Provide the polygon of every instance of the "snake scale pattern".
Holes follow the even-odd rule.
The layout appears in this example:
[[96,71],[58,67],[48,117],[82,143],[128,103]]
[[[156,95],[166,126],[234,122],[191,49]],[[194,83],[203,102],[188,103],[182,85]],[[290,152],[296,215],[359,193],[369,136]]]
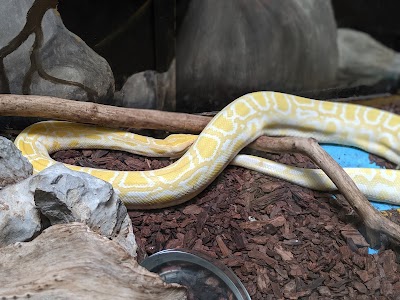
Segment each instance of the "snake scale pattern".
[[[175,134],[161,140],[112,129],[60,121],[47,121],[34,124],[24,130],[15,140],[15,144],[33,165],[36,173],[56,163],[48,154],[56,151],[66,149],[115,149],[153,157],[176,157],[182,155],[176,162],[164,168],[151,171],[112,171],[67,165],[70,169],[86,172],[111,183],[123,202],[130,208],[145,209],[161,208],[176,205],[184,202],[198,194],[208,186],[229,163],[240,166],[246,167],[314,189],[328,191],[335,190],[333,183],[319,170],[303,169],[284,165],[253,156],[237,155],[241,149],[262,135],[279,136],[313,137],[320,142],[353,146],[383,157],[396,164],[400,164],[400,117],[394,114],[373,108],[349,104],[320,101],[274,92],[255,92],[240,97],[221,110],[204,129],[199,136]],[[363,193],[372,200],[400,205],[400,171],[383,169],[359,168],[347,168],[346,170]]]

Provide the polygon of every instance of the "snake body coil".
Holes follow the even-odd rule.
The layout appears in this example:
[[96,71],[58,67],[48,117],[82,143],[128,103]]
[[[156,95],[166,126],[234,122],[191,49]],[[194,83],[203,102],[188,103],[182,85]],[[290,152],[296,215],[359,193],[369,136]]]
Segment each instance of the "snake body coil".
[[[121,131],[93,126],[57,121],[40,122],[27,128],[17,137],[15,144],[33,165],[36,173],[57,162],[50,158],[49,153],[64,149],[79,148],[115,149],[151,156],[174,156],[184,153],[182,157],[174,163],[164,168],[152,171],[115,171],[95,169],[66,165],[72,169],[86,172],[111,183],[126,205],[131,208],[159,208],[179,204],[195,196],[208,186],[229,163],[247,167],[312,188],[322,190],[331,190],[335,188],[332,183],[321,171],[296,168],[269,162],[263,159],[241,155],[237,156],[238,152],[261,135],[282,136],[313,137],[321,143],[330,143],[354,146],[383,157],[397,164],[400,162],[400,116],[376,109],[350,104],[319,101],[273,92],[256,92],[242,96],[227,106],[213,118],[198,137],[190,135],[172,135],[162,141]],[[398,204],[400,197],[400,172],[395,170],[365,169],[345,169],[364,193],[373,200]]]

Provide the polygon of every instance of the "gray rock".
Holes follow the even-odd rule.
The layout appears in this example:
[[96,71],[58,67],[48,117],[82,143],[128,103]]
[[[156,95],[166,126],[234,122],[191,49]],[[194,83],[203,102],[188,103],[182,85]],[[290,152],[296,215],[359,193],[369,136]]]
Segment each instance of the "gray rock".
[[[28,178],[17,184],[8,186],[0,191],[0,247],[16,242],[29,240],[39,234],[42,229],[55,224],[75,222],[85,223],[94,231],[119,243],[131,256],[136,256],[136,244],[131,222],[125,207],[114,192],[112,186],[108,183],[85,173],[73,171],[60,164],[56,164],[33,176]],[[41,215],[47,217],[41,219]]]
[[338,83],[347,86],[372,85],[384,79],[397,81],[400,76],[400,54],[386,47],[365,33],[350,29],[338,29],[339,68],[338,73]]
[[129,253],[133,256],[136,256],[137,246],[134,233],[133,232],[133,228],[131,220],[128,214],[127,214],[123,221],[120,228],[119,233],[113,236],[112,239],[120,245]]
[[35,204],[33,200],[33,188],[30,184],[30,180],[29,178],[14,185],[10,185],[1,190],[0,191],[0,247],[15,243],[16,242],[27,241],[31,239],[41,232],[41,220],[39,211],[35,208]]
[[134,74],[127,79],[122,88],[121,91],[115,93],[114,98],[117,106],[126,107],[140,108],[147,109],[155,109],[157,105],[157,72],[149,70]]
[[127,210],[109,183],[82,172],[72,171],[61,164],[57,164],[46,169],[34,176],[31,180],[31,185],[35,186],[34,195],[34,202],[41,213],[49,219],[51,225],[63,223],[76,222],[86,223],[90,228],[98,233],[111,239],[116,239],[131,255],[135,255],[136,251],[136,245]]
[[336,25],[333,10],[329,0],[314,0],[292,1],[270,0],[249,1],[245,0],[191,0],[180,29],[176,46],[176,75],[177,107],[199,111],[220,109],[234,99],[250,91],[263,90],[275,90],[289,92],[315,90],[330,87],[336,76],[338,60]]
[[33,170],[32,166],[29,161],[25,158],[12,142],[4,137],[0,137],[0,188],[19,182],[24,179],[28,178],[32,174]]
[[111,99],[114,91],[114,78],[110,67],[106,61],[92,50],[78,37],[66,29],[60,17],[55,8],[57,1],[44,1],[24,0],[18,1],[2,0],[0,7],[0,26],[2,30],[0,37],[0,64],[4,64],[4,68],[0,68],[0,92],[20,94],[36,94],[54,96],[63,98],[106,103]]
[[163,73],[159,73],[150,70],[134,74],[128,78],[121,90],[115,93],[114,99],[117,106],[138,108],[147,109],[167,110],[171,111],[175,110],[175,103],[176,93],[175,89],[176,85],[175,80],[175,59],[171,64],[169,70]]

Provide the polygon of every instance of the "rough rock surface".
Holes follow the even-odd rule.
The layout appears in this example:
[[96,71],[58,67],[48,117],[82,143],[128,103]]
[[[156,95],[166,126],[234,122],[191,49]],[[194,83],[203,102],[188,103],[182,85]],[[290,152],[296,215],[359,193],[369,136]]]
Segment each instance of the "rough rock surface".
[[21,153],[11,141],[4,137],[0,137],[0,188],[12,184],[16,183],[32,175],[33,170],[32,166],[29,162]]
[[0,296],[4,299],[19,299],[23,298],[38,299],[139,299],[146,300],[155,299],[178,300],[186,299],[186,292],[184,288],[174,284],[165,284],[158,275],[149,272],[138,265],[135,258],[130,256],[116,243],[104,238],[91,230],[83,224],[73,223],[56,225],[47,229],[36,239],[28,243],[19,243],[0,249]]
[[383,80],[390,80],[397,81],[400,77],[400,54],[388,48],[374,39],[366,33],[350,29],[338,29],[338,36],[339,62],[338,81],[343,84],[351,86],[366,85],[371,85]]
[[30,187],[30,180],[29,178],[19,183],[5,187],[4,189],[0,190],[0,247],[2,247],[17,242],[30,240],[38,234],[41,230],[41,220],[39,211],[35,208],[35,204],[33,200],[33,190],[31,185]]
[[[131,227],[126,208],[113,189],[111,184],[96,178],[86,173],[73,171],[60,164],[57,164],[46,169],[39,173],[31,179],[31,185],[35,186],[34,195],[34,200],[35,204],[42,214],[48,218],[51,225],[76,221],[84,223],[100,234],[112,239],[117,237],[121,234],[128,234],[125,238],[134,242],[134,238],[132,230],[121,232],[121,227]],[[127,251],[135,256],[136,244],[130,245],[127,242]]]
[[115,93],[114,101],[116,101],[115,105],[125,107],[130,107],[148,109],[168,110],[172,111],[175,110],[176,85],[175,76],[175,61],[173,61],[168,71],[163,73],[158,73],[154,71],[146,71],[134,74],[128,78],[121,90],[121,91]]
[[126,107],[130,107],[148,109],[155,109],[157,104],[157,74],[155,71],[147,70],[147,71],[136,73],[129,77],[122,87],[121,91],[116,92],[114,96],[115,101],[117,106]]
[[211,105],[217,105],[213,110],[220,109],[233,99],[250,91],[258,90],[303,91],[325,88],[332,83],[336,75],[338,55],[337,51],[336,26],[330,1],[320,0],[295,1],[263,0],[258,1],[236,0],[219,1],[207,0],[194,0],[190,2],[178,36],[176,50],[177,107],[181,106],[185,109],[194,109],[199,112],[210,110]]
[[61,164],[57,164],[17,184],[8,186],[0,191],[0,240],[0,246],[30,239],[39,233],[41,228],[60,223],[79,222],[87,224],[91,229],[108,238],[116,240],[132,257],[136,255],[136,244],[131,223],[126,208],[115,193],[110,184],[85,173],[70,170]]
[[2,31],[0,38],[0,92],[5,93],[50,95],[63,98],[106,103],[111,97],[114,91],[114,80],[111,69],[107,62],[86,45],[81,39],[66,29],[62,22],[60,17],[55,9],[58,1],[54,0],[43,0],[39,1],[27,0],[15,1],[3,0],[0,7],[0,24]]

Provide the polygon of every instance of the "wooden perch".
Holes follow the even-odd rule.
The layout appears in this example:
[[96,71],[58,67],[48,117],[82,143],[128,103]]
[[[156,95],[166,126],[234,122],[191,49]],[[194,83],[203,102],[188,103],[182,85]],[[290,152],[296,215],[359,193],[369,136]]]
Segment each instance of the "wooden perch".
[[199,133],[207,124],[211,118],[181,113],[176,113],[142,109],[124,108],[93,103],[70,100],[46,96],[22,95],[0,94],[0,116],[8,116],[37,117],[58,120],[63,120],[75,122],[92,124],[110,127],[163,130],[171,132],[190,133]]
[[[211,119],[210,117],[179,113],[116,107],[44,96],[10,95],[0,95],[0,116],[14,116],[37,117],[94,124],[112,127],[165,130],[171,132],[182,132],[199,133]],[[312,139],[290,138],[275,138],[263,136],[248,146],[262,151],[278,153],[287,152],[299,152],[307,155],[328,175],[363,221],[367,228],[376,233],[384,233],[395,243],[400,244],[400,226],[383,217],[370,203],[343,169]]]
[[70,223],[51,226],[31,242],[14,244],[0,249],[0,294],[3,299],[19,299],[23,298],[42,299],[159,299],[186,299],[186,289],[176,284],[167,284],[162,281],[159,276],[139,266],[135,259],[128,254],[116,243],[93,232],[85,225],[78,223]]

